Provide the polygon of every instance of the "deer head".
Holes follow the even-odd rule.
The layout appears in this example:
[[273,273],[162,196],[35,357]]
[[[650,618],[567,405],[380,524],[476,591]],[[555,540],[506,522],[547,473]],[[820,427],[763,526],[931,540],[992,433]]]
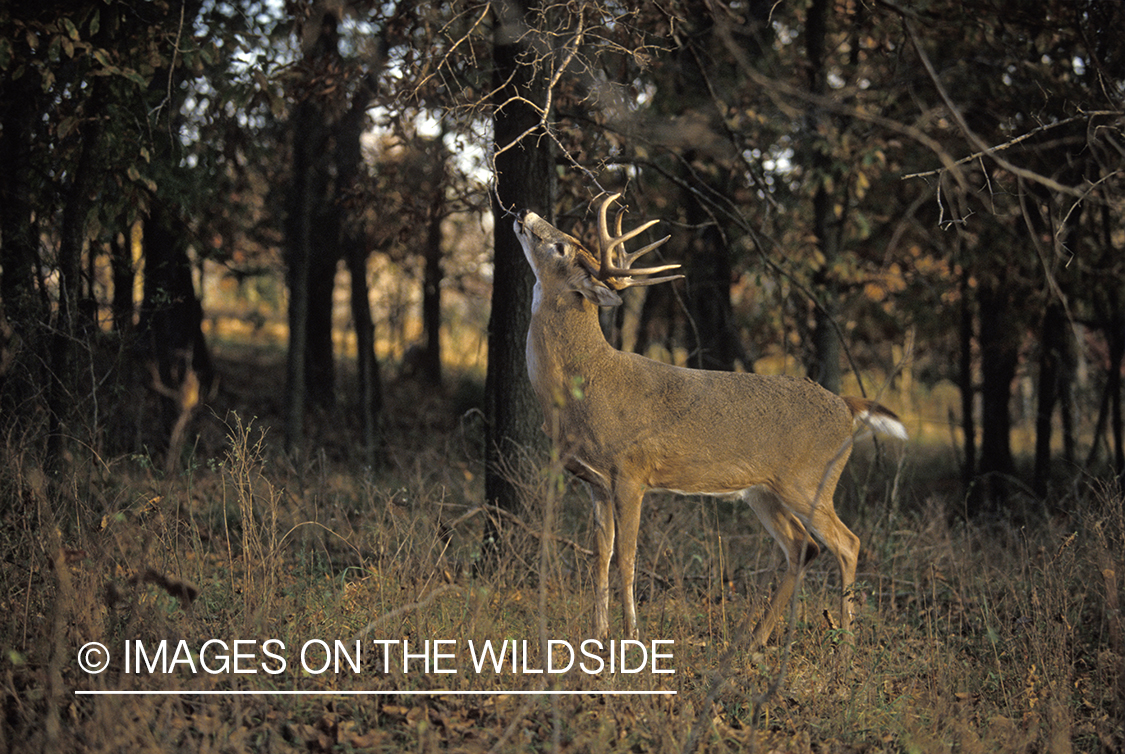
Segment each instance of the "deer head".
[[624,244],[659,222],[651,220],[626,233],[622,233],[623,210],[616,215],[616,233],[610,234],[608,226],[608,207],[622,195],[617,193],[605,196],[598,206],[598,236],[596,252],[592,253],[577,239],[559,230],[534,213],[526,210],[519,214],[515,228],[526,257],[540,283],[545,279],[557,280],[567,289],[578,293],[598,306],[612,306],[622,303],[618,292],[630,287],[652,285],[681,278],[679,274],[659,277],[648,277],[679,268],[678,263],[646,268],[632,268],[633,263],[642,256],[656,249],[669,240],[667,236],[632,253],[625,253]]

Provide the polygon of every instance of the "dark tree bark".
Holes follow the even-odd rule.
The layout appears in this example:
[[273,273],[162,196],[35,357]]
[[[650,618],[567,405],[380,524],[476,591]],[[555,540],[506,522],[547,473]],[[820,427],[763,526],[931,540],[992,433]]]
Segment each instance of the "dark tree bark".
[[306,391],[306,363],[305,352],[307,340],[309,267],[311,253],[311,231],[312,213],[315,200],[313,195],[315,148],[313,137],[322,135],[319,115],[312,103],[305,101],[296,106],[292,118],[293,144],[293,173],[290,192],[286,234],[287,283],[289,292],[288,313],[288,336],[286,406],[286,448],[290,453],[296,451],[303,441]]
[[[539,103],[545,102],[544,76],[520,57],[527,47],[513,30],[520,27],[530,8],[524,1],[499,5],[498,31],[494,44],[496,103],[506,103],[495,112],[494,135],[497,150],[506,149],[496,157],[497,187],[492,205],[495,219],[494,276],[491,311],[488,328],[488,366],[485,401],[488,427],[486,443],[486,499],[511,511],[520,508],[518,489],[508,475],[517,454],[542,443],[540,428],[543,419],[528,378],[525,354],[526,335],[530,321],[534,277],[512,228],[511,212],[526,208],[553,220],[555,174],[549,139],[536,131],[512,147],[512,141],[538,122],[538,114],[518,97]],[[520,13],[516,18],[503,17],[512,12]]]
[[127,228],[120,234],[114,234],[110,241],[110,261],[112,274],[113,288],[111,305],[112,323],[114,331],[123,335],[130,333],[133,329],[134,305],[133,293],[135,281],[135,273],[132,256],[132,248],[131,229]]
[[33,195],[30,158],[39,78],[32,69],[15,82],[7,76],[0,79],[0,162],[4,167],[0,172],[0,235],[2,267],[0,271],[0,297],[4,302],[7,318],[14,323],[37,322],[41,314],[38,297],[35,291],[35,269],[38,248],[37,235],[34,230],[31,200]]
[[[836,203],[827,188],[827,175],[832,166],[831,155],[826,152],[827,147],[814,144],[812,151],[814,174],[820,177],[813,201],[813,230],[824,261],[813,276],[813,289],[819,296],[819,305],[814,310],[811,362],[809,366],[809,376],[831,392],[839,393],[841,384],[841,345],[836,327],[840,314],[840,291],[833,269],[840,255],[839,223],[832,206]],[[806,52],[809,63],[809,92],[822,96],[827,91],[825,62],[828,15],[832,6],[829,0],[813,0],[808,12],[806,27]],[[817,111],[809,113],[808,138],[820,141],[818,122],[827,115]]]
[[357,190],[362,162],[361,138],[367,123],[367,108],[374,95],[381,66],[375,66],[355,95],[350,109],[338,126],[336,143],[337,181],[335,211],[340,215],[336,223],[340,233],[340,247],[349,271],[351,294],[351,311],[357,339],[357,368],[358,390],[357,407],[363,440],[363,462],[367,467],[375,466],[378,456],[378,420],[382,407],[382,383],[375,351],[375,331],[371,313],[367,275],[367,247],[359,226],[348,217],[348,203],[343,199]]
[[643,289],[645,297],[641,309],[634,349],[636,353],[647,355],[652,347],[662,348],[671,352],[673,345],[673,325],[676,319],[677,305],[673,287],[669,285],[659,285]]
[[[325,204],[328,180],[324,157],[328,152],[329,133],[321,105],[309,95],[295,106],[290,124],[292,143],[293,173],[289,190],[286,241],[287,281],[289,291],[286,417],[286,449],[290,452],[298,451],[303,441],[306,404],[318,374],[310,372],[310,345],[314,339],[312,321],[316,304],[324,298],[313,295],[314,280],[323,280],[324,255],[331,255],[333,275],[337,249],[314,248],[313,239],[323,240]],[[332,13],[324,13],[316,40],[305,61],[309,76],[314,76],[319,64],[338,54],[336,20]],[[328,330],[329,358],[331,354],[331,297],[329,293]]]
[[[726,237],[711,207],[730,196],[733,188],[732,171],[728,161],[707,150],[685,149],[681,166],[681,203],[684,221],[693,230],[682,252],[685,278],[681,288],[686,320],[684,333],[689,366],[703,369],[732,371],[738,362],[751,369],[734,325],[730,293],[733,274],[731,252]],[[679,45],[673,50],[674,74],[662,107],[679,111],[687,102],[692,109],[719,119],[722,115],[711,92],[716,71],[704,68],[727,32],[717,32],[714,16],[702,13],[687,21],[689,32],[678,36]],[[760,52],[749,34],[738,34],[737,41],[747,44],[757,57]]]
[[357,346],[358,408],[364,445],[363,452],[365,466],[374,466],[378,459],[378,421],[383,401],[381,375],[375,353],[375,331],[371,314],[367,281],[367,255],[361,251],[361,246],[356,245],[346,254],[351,286],[351,309],[356,332]]
[[143,297],[137,328],[137,346],[142,360],[148,363],[157,391],[162,397],[161,438],[169,442],[168,468],[178,462],[178,449],[172,439],[173,428],[190,414],[213,381],[214,371],[209,350],[202,332],[203,308],[194,288],[190,260],[182,243],[183,231],[174,226],[179,221],[164,210],[156,208],[145,222],[143,243],[145,262]]
[[1075,452],[1073,430],[1069,425],[1070,405],[1069,395],[1073,377],[1073,357],[1068,323],[1064,308],[1060,302],[1054,301],[1046,307],[1041,328],[1036,423],[1036,437],[1033,488],[1037,495],[1045,496],[1048,490],[1051,460],[1052,421],[1056,406],[1060,404],[1064,430],[1064,459],[1073,464]]
[[973,365],[974,317],[969,285],[970,272],[965,268],[959,281],[960,296],[959,317],[959,342],[958,381],[961,400],[961,419],[963,435],[963,453],[962,482],[965,489],[969,489],[976,475],[976,453],[975,391],[973,373]]
[[[1125,357],[1125,307],[1122,303],[1122,290],[1119,276],[1109,274],[1101,277],[1092,296],[1097,326],[1102,332],[1107,346],[1106,380],[1102,393],[1090,451],[1086,461],[1086,468],[1091,471],[1101,458],[1102,444],[1109,422],[1113,440],[1113,468],[1118,478],[1125,482],[1125,429],[1122,425],[1123,415],[1121,402],[1123,361]],[[1099,232],[1102,256],[1097,269],[1109,271],[1117,266],[1121,251],[1113,244],[1113,236],[1117,231],[1109,208],[1102,206]]]
[[422,315],[424,342],[419,370],[423,379],[431,385],[441,385],[442,378],[440,334],[441,320],[441,288],[444,275],[443,266],[443,239],[442,222],[446,213],[446,163],[448,155],[445,143],[445,128],[443,122],[441,133],[433,138],[422,140],[425,180],[421,182],[429,194],[429,204],[426,216],[426,237],[422,252],[423,262]]
[[[51,370],[48,393],[48,456],[53,467],[59,469],[77,427],[70,426],[79,398],[76,364],[79,338],[79,301],[81,293],[81,255],[86,238],[87,220],[97,177],[98,152],[101,143],[102,119],[94,116],[82,129],[82,146],[65,195],[58,252],[58,307],[50,347]],[[96,82],[88,104],[90,115],[100,115],[105,84],[102,80]]]
[[364,456],[373,463],[376,443],[376,426],[382,395],[374,349],[374,333],[367,296],[366,268],[367,250],[359,228],[349,220],[349,199],[355,191],[362,161],[361,138],[367,122],[366,111],[375,93],[383,61],[373,63],[345,106],[343,114],[334,114],[340,103],[327,101],[331,88],[318,95],[322,77],[332,78],[346,63],[340,50],[337,16],[326,10],[318,21],[317,36],[301,65],[312,86],[295,108],[290,124],[293,142],[293,175],[290,187],[286,240],[290,297],[289,322],[290,336],[287,372],[286,446],[291,451],[298,449],[304,433],[304,413],[309,404],[326,410],[336,405],[336,376],[333,340],[333,297],[338,263],[344,258],[351,277],[351,307],[357,333],[360,413],[365,440]]
[[0,165],[4,166],[0,171],[0,304],[3,308],[5,334],[0,334],[0,345],[3,349],[4,374],[0,376],[0,420],[5,424],[27,414],[23,409],[40,388],[39,370],[31,360],[21,358],[20,353],[35,349],[47,312],[37,286],[38,231],[33,220],[31,156],[35,114],[40,95],[40,78],[33,68],[20,78],[14,81],[8,76],[0,77]]
[[1114,473],[1120,478],[1125,476],[1125,428],[1123,424],[1122,397],[1122,365],[1125,360],[1125,310],[1122,306],[1120,293],[1115,290],[1110,293],[1109,319],[1106,329],[1109,358],[1106,389],[1110,407],[1110,418],[1114,442]]
[[442,381],[440,335],[441,315],[441,286],[443,277],[442,260],[442,232],[441,227],[444,205],[439,186],[428,218],[424,257],[422,316],[425,336],[425,344],[421,366],[421,372],[425,380],[434,385],[440,385]]
[[1014,323],[1006,271],[1000,273],[981,283],[978,293],[979,306],[981,366],[981,438],[979,472],[979,484],[972,504],[973,512],[983,512],[997,507],[1007,496],[1009,478],[1014,472],[1014,462],[1010,444],[1011,422],[1010,411],[1011,389],[1018,361],[1018,346],[1019,332]]
[[691,320],[689,324],[688,335],[692,344],[689,359],[690,366],[704,369],[733,371],[737,362],[742,364],[747,371],[753,370],[734,325],[730,293],[732,275],[731,252],[720,229],[714,224],[714,219],[701,205],[697,196],[692,194],[686,198],[688,224],[699,229],[693,234],[686,260],[686,300]]
[[309,250],[306,339],[304,352],[306,393],[309,404],[323,410],[334,408],[336,388],[333,331],[334,290],[338,262],[340,258],[340,244],[331,240],[339,237],[340,226],[322,214],[314,224],[313,238],[330,240],[310,244]]

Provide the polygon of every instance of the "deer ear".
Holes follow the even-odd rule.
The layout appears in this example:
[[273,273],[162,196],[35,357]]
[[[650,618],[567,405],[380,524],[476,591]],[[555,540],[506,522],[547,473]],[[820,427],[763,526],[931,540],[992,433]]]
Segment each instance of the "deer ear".
[[588,300],[597,305],[605,307],[621,305],[623,301],[617,293],[600,281],[599,281],[584,275],[582,282],[577,291]]

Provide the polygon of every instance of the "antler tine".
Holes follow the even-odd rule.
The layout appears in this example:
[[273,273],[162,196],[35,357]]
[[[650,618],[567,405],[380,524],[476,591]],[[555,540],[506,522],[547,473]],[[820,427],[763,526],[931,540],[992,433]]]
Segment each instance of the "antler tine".
[[[671,264],[652,267],[631,269],[630,266],[636,259],[660,246],[668,240],[670,236],[648,245],[636,252],[626,254],[623,250],[623,244],[657,224],[658,220],[651,220],[626,233],[622,233],[623,208],[616,216],[616,233],[612,236],[609,231],[607,213],[609,205],[621,197],[620,192],[605,196],[598,208],[599,255],[600,267],[598,278],[604,280],[612,277],[627,278],[626,287],[651,285],[680,278],[683,275],[676,275],[644,280],[636,280],[633,276],[644,276],[657,274],[679,268],[680,264]],[[622,266],[618,267],[613,260],[613,249],[621,247]]]
[[[669,240],[672,236],[668,235],[634,252],[623,254],[623,267],[630,268],[635,260],[661,246]],[[662,267],[672,268],[676,268],[680,266],[678,263],[670,266],[666,265]]]

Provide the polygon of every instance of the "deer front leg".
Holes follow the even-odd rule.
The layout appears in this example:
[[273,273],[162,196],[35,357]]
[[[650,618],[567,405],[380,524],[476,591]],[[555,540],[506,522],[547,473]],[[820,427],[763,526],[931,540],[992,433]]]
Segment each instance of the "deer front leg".
[[635,563],[640,517],[643,499],[643,488],[626,482],[619,482],[614,495],[616,506],[617,528],[617,551],[618,567],[620,576],[625,636],[634,640],[637,636],[637,622],[634,595]]
[[594,510],[597,548],[597,560],[595,566],[595,593],[593,637],[602,640],[608,636],[609,570],[615,544],[615,517],[610,497],[607,491],[592,484],[587,484]]

